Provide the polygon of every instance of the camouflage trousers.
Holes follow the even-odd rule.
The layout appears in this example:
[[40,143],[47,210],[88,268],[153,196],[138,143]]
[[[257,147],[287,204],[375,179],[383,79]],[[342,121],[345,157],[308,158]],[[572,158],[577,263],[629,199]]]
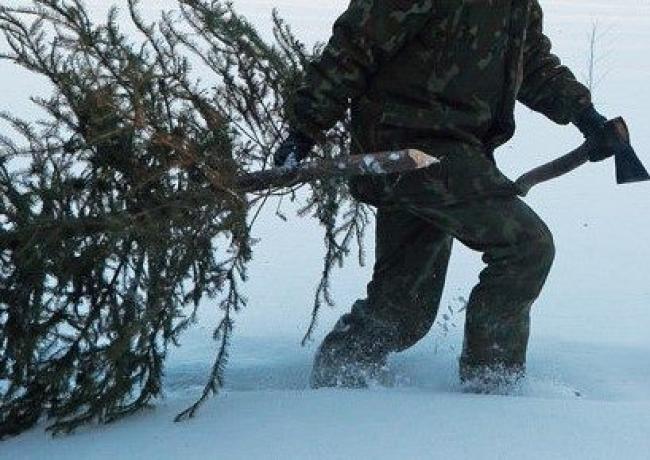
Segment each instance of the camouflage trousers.
[[376,260],[373,276],[367,288],[367,298],[356,302],[351,312],[343,316],[322,344],[316,357],[312,382],[313,386],[362,385],[365,377],[345,370],[363,362],[371,366],[381,366],[388,354],[409,348],[425,336],[434,323],[444,286],[448,263],[454,239],[481,253],[486,266],[480,275],[480,281],[471,293],[466,310],[465,336],[460,363],[461,380],[471,379],[484,370],[504,369],[523,374],[529,333],[530,310],[545,281],[554,257],[554,246],[551,233],[544,223],[515,193],[513,185],[481,150],[461,145],[446,148],[439,165],[399,177],[365,179],[353,185],[357,195],[376,204],[378,208],[376,227]]

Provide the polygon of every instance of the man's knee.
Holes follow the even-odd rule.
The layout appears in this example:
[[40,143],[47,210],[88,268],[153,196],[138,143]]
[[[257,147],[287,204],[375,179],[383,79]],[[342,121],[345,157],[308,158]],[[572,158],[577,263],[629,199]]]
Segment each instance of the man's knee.
[[540,225],[537,234],[528,243],[529,251],[531,256],[538,266],[540,271],[547,275],[555,258],[556,250],[553,235],[546,225],[540,221]]
[[511,229],[507,239],[507,244],[496,245],[488,250],[485,255],[486,269],[481,276],[482,281],[490,281],[503,284],[507,278],[510,284],[501,288],[517,293],[524,298],[535,298],[544,284],[549,273],[555,257],[555,246],[553,237],[551,232],[540,218],[519,221],[516,226]]
[[534,232],[530,232],[513,247],[509,250],[513,251],[511,263],[509,270],[514,278],[518,280],[517,285],[517,289],[522,297],[531,298],[535,298],[539,293],[545,283],[555,258],[555,246],[552,234],[543,222],[539,221],[539,225]]

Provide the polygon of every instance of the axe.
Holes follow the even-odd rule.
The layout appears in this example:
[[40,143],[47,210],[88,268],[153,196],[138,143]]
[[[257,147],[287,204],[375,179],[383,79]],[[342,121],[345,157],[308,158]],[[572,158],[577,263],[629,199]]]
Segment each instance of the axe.
[[603,134],[597,138],[589,138],[581,146],[569,153],[555,160],[538,167],[519,177],[515,182],[520,196],[526,196],[533,186],[568,173],[588,162],[592,152],[602,149],[614,154],[615,159],[616,179],[618,184],[632,183],[650,180],[650,176],[632,148],[628,127],[623,119],[619,117],[608,121],[605,125]]
[[[253,192],[265,190],[274,187],[286,187],[313,180],[331,177],[348,177],[360,175],[376,175],[406,172],[428,167],[439,163],[438,159],[417,149],[406,149],[391,151],[338,157],[334,159],[321,159],[304,163],[295,168],[274,168],[257,172],[241,174],[235,180],[236,189],[245,192]],[[536,168],[525,174],[515,181],[519,196],[526,196],[533,186],[568,173],[589,161],[590,153],[602,149],[614,154],[615,160],[617,183],[622,184],[650,180],[650,176],[632,148],[628,129],[624,120],[620,117],[606,122],[602,137],[587,139],[581,146],[569,153],[555,160]]]

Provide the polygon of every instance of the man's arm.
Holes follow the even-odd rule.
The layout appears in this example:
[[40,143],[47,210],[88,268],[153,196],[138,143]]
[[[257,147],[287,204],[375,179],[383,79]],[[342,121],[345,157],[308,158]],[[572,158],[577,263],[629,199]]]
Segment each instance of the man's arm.
[[543,32],[543,12],[538,0],[533,0],[531,15],[524,51],[524,73],[522,85],[517,99],[530,108],[543,114],[555,122],[560,124],[577,123],[588,111],[593,110],[590,92],[584,85],[577,81],[573,73],[566,67],[562,65],[560,59],[551,52],[551,43],[549,39]]
[[348,106],[348,100],[364,93],[368,81],[383,62],[393,56],[407,41],[418,33],[430,17],[433,6],[433,0],[351,0],[349,7],[337,20],[333,27],[333,34],[319,59],[309,64],[302,84],[296,94],[290,115],[292,128],[313,139],[318,137],[324,131],[332,127],[344,114]]

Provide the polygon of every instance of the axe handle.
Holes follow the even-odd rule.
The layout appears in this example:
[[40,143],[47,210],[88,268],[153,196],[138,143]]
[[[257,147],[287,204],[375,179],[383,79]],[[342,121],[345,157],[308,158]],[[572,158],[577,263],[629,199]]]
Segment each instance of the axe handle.
[[531,188],[540,183],[559,177],[576,169],[589,161],[589,151],[593,148],[590,142],[585,141],[581,146],[567,154],[557,159],[535,168],[519,177],[515,182],[518,189],[518,194],[523,197],[527,195]]
[[569,153],[557,159],[532,170],[518,178],[515,182],[520,196],[526,196],[532,187],[538,184],[571,172],[586,163],[597,149],[605,149],[613,154],[619,155],[622,146],[626,146],[631,149],[629,131],[623,118],[619,117],[607,122],[605,126],[605,133],[603,138],[598,141],[591,139],[587,139],[581,146]]

